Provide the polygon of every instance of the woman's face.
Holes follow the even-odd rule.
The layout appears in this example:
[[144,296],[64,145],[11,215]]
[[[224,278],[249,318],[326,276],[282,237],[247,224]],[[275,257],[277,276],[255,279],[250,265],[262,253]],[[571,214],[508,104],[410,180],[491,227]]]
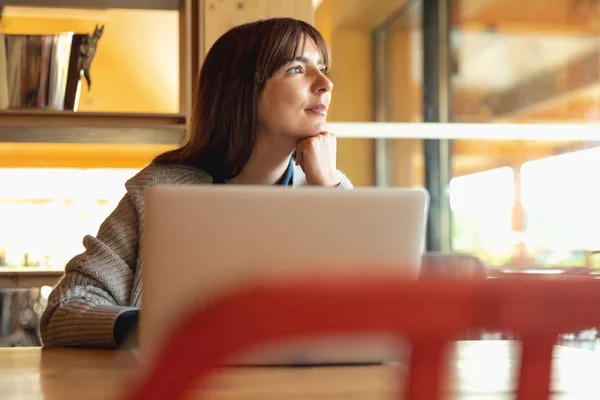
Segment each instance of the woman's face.
[[326,117],[331,98],[332,83],[326,76],[326,67],[323,63],[322,54],[312,39],[308,38],[300,43],[299,52],[294,60],[283,66],[267,81],[264,89],[259,98],[258,111],[259,135],[274,135],[287,137],[298,140],[316,135],[326,129]]

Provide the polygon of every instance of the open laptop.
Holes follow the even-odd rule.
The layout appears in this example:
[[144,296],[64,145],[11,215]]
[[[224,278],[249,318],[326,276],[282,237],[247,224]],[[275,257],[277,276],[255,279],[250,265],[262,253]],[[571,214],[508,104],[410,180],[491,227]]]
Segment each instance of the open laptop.
[[[143,300],[140,316],[140,358],[150,361],[163,341],[180,319],[195,308],[254,279],[300,274],[371,272],[373,268],[411,278],[418,277],[422,257],[429,196],[424,189],[395,189],[358,188],[353,190],[339,190],[311,187],[302,188],[251,186],[199,186],[154,186],[146,192],[143,246]],[[241,356],[230,363],[235,364],[306,364],[378,362],[395,359],[396,345],[383,336],[349,340],[338,338],[305,342],[299,341]]]

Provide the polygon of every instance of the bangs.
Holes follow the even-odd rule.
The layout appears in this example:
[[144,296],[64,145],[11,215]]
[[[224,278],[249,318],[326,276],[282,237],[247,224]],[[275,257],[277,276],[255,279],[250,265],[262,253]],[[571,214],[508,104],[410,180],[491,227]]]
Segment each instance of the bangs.
[[312,26],[302,21],[294,20],[279,19],[275,20],[267,20],[263,23],[273,23],[272,27],[263,30],[265,36],[261,43],[261,48],[258,55],[257,68],[255,78],[258,92],[261,92],[267,80],[278,70],[303,52],[307,40],[312,39],[315,43],[321,54],[321,61],[328,69],[330,65],[328,49],[325,41],[321,34]]

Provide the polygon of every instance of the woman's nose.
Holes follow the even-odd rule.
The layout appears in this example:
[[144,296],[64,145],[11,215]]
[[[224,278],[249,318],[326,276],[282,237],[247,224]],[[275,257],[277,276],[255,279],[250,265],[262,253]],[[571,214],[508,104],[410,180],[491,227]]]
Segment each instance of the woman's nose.
[[332,90],[333,88],[333,84],[329,78],[324,74],[320,71],[319,70],[318,75],[315,84],[317,90],[315,91],[320,92],[328,92]]

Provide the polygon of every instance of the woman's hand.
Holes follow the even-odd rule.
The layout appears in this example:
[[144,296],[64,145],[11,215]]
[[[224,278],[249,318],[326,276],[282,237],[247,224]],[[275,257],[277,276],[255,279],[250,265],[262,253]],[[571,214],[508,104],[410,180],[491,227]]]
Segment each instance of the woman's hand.
[[335,135],[328,132],[322,132],[318,135],[301,140],[297,143],[296,150],[296,165],[299,165],[305,173],[308,185],[334,187],[339,185],[340,181],[338,177],[336,165],[336,156],[337,144]]

